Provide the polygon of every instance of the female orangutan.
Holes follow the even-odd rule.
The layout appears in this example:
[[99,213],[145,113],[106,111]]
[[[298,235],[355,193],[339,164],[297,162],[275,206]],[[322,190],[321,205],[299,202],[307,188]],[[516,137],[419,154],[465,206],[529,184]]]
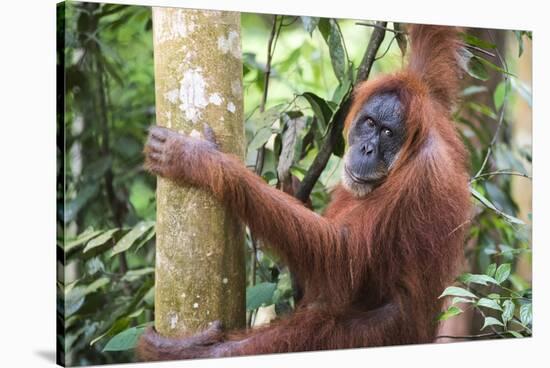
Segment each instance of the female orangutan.
[[451,121],[451,109],[458,93],[459,69],[456,57],[459,46],[456,28],[412,25],[409,30],[411,53],[408,66],[400,72],[363,83],[356,90],[345,125],[348,148],[344,158],[345,168],[341,185],[336,188],[325,214],[321,217],[290,196],[269,186],[234,157],[220,152],[213,140],[203,140],[182,135],[168,129],[152,127],[145,150],[147,170],[166,178],[207,189],[250,227],[251,231],[281,255],[301,284],[304,294],[292,315],[264,327],[243,332],[222,332],[219,323],[196,335],[177,339],[161,337],[151,327],[138,342],[137,353],[141,360],[163,360],[319,350],[434,342],[437,325],[434,320],[442,305],[437,296],[454,277],[462,255],[464,223],[469,218],[470,204],[465,149]]

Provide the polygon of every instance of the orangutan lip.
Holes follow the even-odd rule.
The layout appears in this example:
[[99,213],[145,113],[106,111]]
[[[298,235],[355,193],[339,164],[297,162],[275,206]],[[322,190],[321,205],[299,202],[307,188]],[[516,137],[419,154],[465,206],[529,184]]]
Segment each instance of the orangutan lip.
[[359,184],[368,184],[372,182],[371,180],[360,178],[353,174],[349,168],[345,164],[344,169],[345,171],[353,181]]

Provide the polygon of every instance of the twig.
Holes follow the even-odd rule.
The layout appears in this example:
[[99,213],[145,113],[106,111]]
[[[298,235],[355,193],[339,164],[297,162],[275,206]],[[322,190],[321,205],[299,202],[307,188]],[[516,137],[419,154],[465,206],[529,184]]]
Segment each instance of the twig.
[[396,40],[397,36],[394,36],[388,45],[386,49],[381,56],[375,58],[375,60],[378,60],[384,57],[388,52],[390,50],[393,43]]
[[[351,104],[351,96],[348,95],[333,116],[329,124],[330,129],[325,140],[322,144],[316,157],[306,173],[295,194],[295,197],[304,203],[306,203],[314,186],[328,162],[342,134],[345,119]],[[367,79],[369,75],[377,53],[385,35],[385,30],[386,22],[377,22],[378,27],[374,29],[371,36],[365,53],[358,70],[355,84]]]
[[[264,87],[262,97],[259,108],[260,113],[265,112],[265,109],[268,92],[271,69],[271,63],[279,33],[283,24],[284,16],[279,23],[278,28],[277,25],[278,15],[274,15],[272,28],[268,42],[266,67],[264,77]],[[257,241],[251,233],[252,252],[251,257],[250,285],[254,286],[256,278],[257,258],[257,252],[258,250]],[[261,175],[263,170],[265,155],[265,142],[257,151],[256,161],[254,166],[254,170],[257,175]],[[248,315],[247,320],[247,326],[251,326],[254,314],[252,310]]]
[[[259,109],[260,113],[264,113],[265,109],[268,91],[271,71],[271,63],[279,33],[282,25],[282,20],[277,28],[277,22],[278,17],[276,14],[273,19],[273,25],[268,42],[267,55],[266,67],[264,75],[264,88],[261,100]],[[256,160],[255,169],[256,174],[260,175],[263,169],[265,153],[265,144],[258,149]]]
[[496,333],[490,332],[492,333],[487,333],[475,335],[463,335],[459,336],[441,335],[436,336],[436,339],[442,338],[459,339],[481,339],[489,337],[502,337],[502,336]]
[[476,46],[470,45],[465,43],[461,43],[463,47],[474,50],[489,56],[494,57],[496,55],[486,50]]
[[379,29],[397,34],[407,34],[407,32],[401,30],[397,30],[383,26],[379,25],[379,23],[383,23],[384,22],[369,23],[361,22],[357,22],[354,24],[362,26],[371,27]]
[[524,173],[512,171],[506,171],[502,170],[504,171],[496,171],[480,174],[474,177],[470,180],[470,183],[476,181],[485,177],[489,177],[499,175],[503,175],[518,176],[530,179],[532,179],[532,177],[531,176]]
[[[483,171],[492,153],[493,147],[497,139],[502,125],[503,125],[505,109],[508,99],[509,93],[507,83],[509,79],[508,72],[508,67],[497,47],[495,50],[500,63],[502,66],[505,72],[503,76],[505,84],[505,89],[503,103],[500,109],[498,124],[494,134],[487,150],[483,163],[474,177],[478,177]],[[493,36],[489,31],[489,35],[494,43],[495,42]]]

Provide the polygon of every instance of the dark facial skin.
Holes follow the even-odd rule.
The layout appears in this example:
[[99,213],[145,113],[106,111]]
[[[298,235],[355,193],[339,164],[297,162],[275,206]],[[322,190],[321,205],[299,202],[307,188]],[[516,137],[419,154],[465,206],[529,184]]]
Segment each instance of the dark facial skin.
[[365,184],[372,187],[384,179],[387,175],[405,139],[405,129],[400,101],[397,95],[393,93],[385,93],[372,96],[365,104],[358,114],[351,126],[348,136],[349,149],[346,155],[345,166],[345,173],[347,181],[357,185]]

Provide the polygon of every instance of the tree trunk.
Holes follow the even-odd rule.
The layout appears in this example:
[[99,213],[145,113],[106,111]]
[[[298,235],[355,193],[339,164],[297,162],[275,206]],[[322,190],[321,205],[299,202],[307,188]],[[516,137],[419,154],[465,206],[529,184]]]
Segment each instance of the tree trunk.
[[[175,336],[205,328],[214,320],[220,320],[227,329],[245,327],[245,296],[244,229],[242,224],[207,192],[196,188],[175,186],[172,182],[159,178],[157,188],[155,326],[161,335]],[[245,145],[242,98],[242,65],[240,39],[240,13],[213,11],[202,11],[160,7],[153,10],[156,111],[157,124],[171,128],[185,134],[196,134],[203,131],[203,123],[207,122],[215,133],[221,150],[244,158]]]

